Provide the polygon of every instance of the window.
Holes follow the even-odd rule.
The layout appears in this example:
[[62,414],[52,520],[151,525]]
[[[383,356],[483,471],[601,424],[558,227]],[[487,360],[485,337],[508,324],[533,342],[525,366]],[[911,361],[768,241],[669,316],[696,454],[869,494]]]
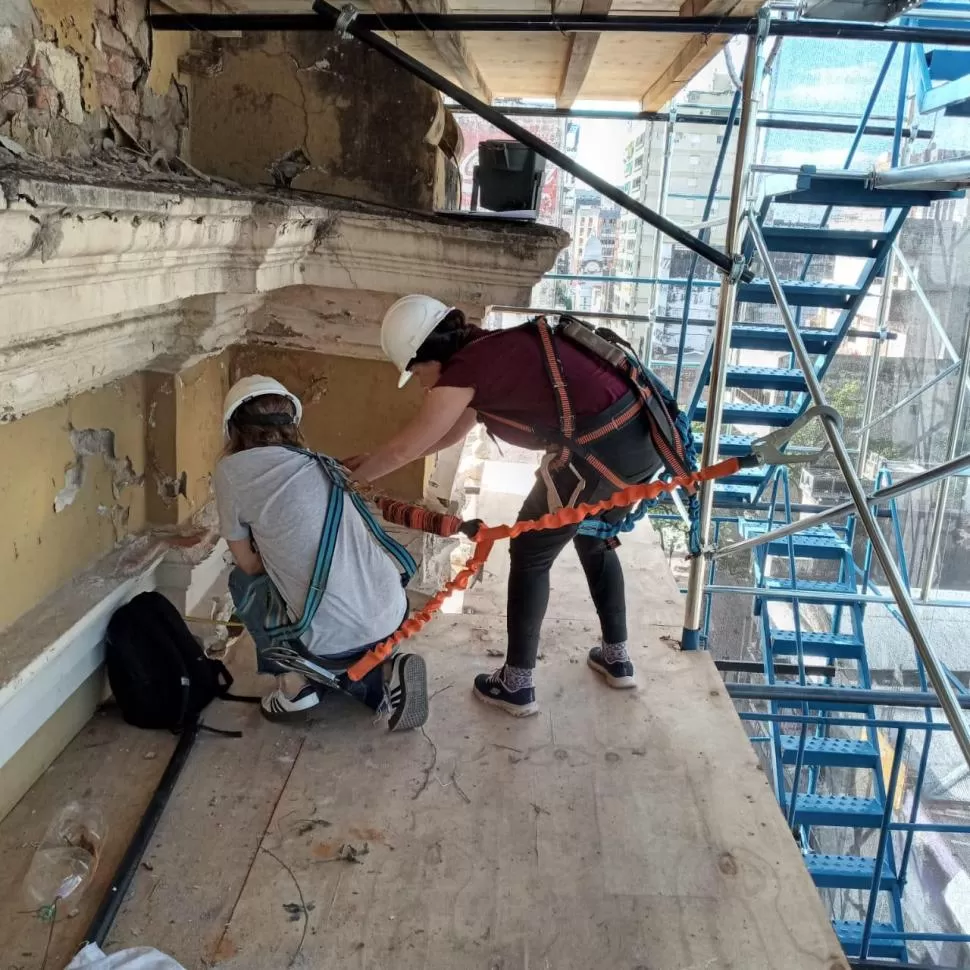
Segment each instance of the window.
[[695,146],[700,144],[701,137],[700,134],[690,134],[690,143]]
[[698,183],[698,179],[693,177],[687,179],[687,184],[689,188],[697,187]]
[[690,166],[698,166],[700,162],[700,155],[690,155],[688,161]]

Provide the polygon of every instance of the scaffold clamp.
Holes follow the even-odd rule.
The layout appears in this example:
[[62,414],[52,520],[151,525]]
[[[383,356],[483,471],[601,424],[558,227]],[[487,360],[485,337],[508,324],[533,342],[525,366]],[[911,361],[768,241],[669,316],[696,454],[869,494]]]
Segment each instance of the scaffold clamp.
[[342,41],[349,35],[349,27],[359,13],[358,8],[352,3],[346,3],[342,7],[339,15],[334,26],[334,31]]

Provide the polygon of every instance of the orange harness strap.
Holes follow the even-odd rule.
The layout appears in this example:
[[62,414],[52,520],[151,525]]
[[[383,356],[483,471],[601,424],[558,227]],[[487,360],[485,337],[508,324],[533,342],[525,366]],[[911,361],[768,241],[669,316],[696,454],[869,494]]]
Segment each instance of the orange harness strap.
[[491,527],[481,526],[473,537],[476,549],[461,571],[425,604],[402,624],[390,637],[378,644],[348,669],[347,674],[352,681],[358,681],[380,664],[389,658],[397,644],[419,632],[431,619],[453,592],[466,589],[473,578],[483,568],[496,541],[513,538],[528,532],[559,528],[566,525],[575,525],[592,516],[611,509],[628,507],[640,501],[649,501],[678,487],[691,488],[700,483],[736,474],[744,459],[730,458],[698,471],[666,481],[657,481],[627,487],[613,494],[609,498],[593,504],[585,503],[545,514],[538,519]]

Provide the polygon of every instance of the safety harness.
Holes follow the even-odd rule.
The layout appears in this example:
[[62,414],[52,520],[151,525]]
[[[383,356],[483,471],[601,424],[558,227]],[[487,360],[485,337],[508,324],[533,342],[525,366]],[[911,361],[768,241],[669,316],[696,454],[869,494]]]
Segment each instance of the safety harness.
[[412,556],[402,545],[390,537],[374,517],[362,496],[349,486],[346,470],[331,457],[293,446],[286,446],[289,450],[313,459],[329,481],[331,488],[315,562],[302,614],[299,619],[293,620],[284,599],[271,579],[264,574],[256,578],[237,610],[243,620],[258,600],[263,601],[260,613],[264,615],[265,634],[271,645],[261,653],[264,659],[281,663],[317,678],[335,682],[341,671],[320,666],[318,658],[307,650],[302,639],[308,631],[326,592],[344,511],[344,498],[348,496],[375,540],[399,564],[402,586],[406,586],[416,571],[417,566]]
[[[699,467],[688,417],[678,407],[675,398],[659,378],[643,365],[631,347],[614,333],[604,328],[594,329],[582,321],[563,314],[554,329],[542,315],[522,326],[532,328],[540,344],[545,371],[552,387],[559,428],[525,425],[492,412],[481,412],[488,419],[528,433],[559,448],[549,467],[552,471],[566,467],[574,455],[593,472],[619,491],[633,484],[619,477],[599,459],[591,448],[597,441],[645,417],[651,441],[670,479],[686,478]],[[634,400],[622,413],[604,418],[603,422],[579,434],[556,342],[564,338],[613,367],[634,391]],[[632,509],[622,521],[613,524],[597,520],[586,520],[580,525],[579,533],[612,540],[621,532],[631,531],[656,501]],[[691,556],[700,554],[699,520],[700,508],[695,487],[687,486],[687,511],[691,526],[689,544]]]

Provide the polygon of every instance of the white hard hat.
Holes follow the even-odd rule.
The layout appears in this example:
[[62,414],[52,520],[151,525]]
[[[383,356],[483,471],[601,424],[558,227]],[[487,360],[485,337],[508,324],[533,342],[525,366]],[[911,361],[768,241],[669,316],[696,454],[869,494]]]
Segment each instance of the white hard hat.
[[223,426],[224,435],[228,438],[228,426],[233,413],[246,402],[258,397],[270,395],[280,396],[289,399],[295,407],[294,423],[299,426],[302,416],[302,405],[300,399],[286,388],[283,384],[273,378],[260,375],[251,375],[236,382],[227,393],[224,403]]
[[426,295],[412,294],[399,299],[391,306],[384,316],[381,331],[381,347],[386,357],[395,364],[401,373],[398,387],[403,387],[412,376],[407,367],[420,347],[435,328],[454,308]]

